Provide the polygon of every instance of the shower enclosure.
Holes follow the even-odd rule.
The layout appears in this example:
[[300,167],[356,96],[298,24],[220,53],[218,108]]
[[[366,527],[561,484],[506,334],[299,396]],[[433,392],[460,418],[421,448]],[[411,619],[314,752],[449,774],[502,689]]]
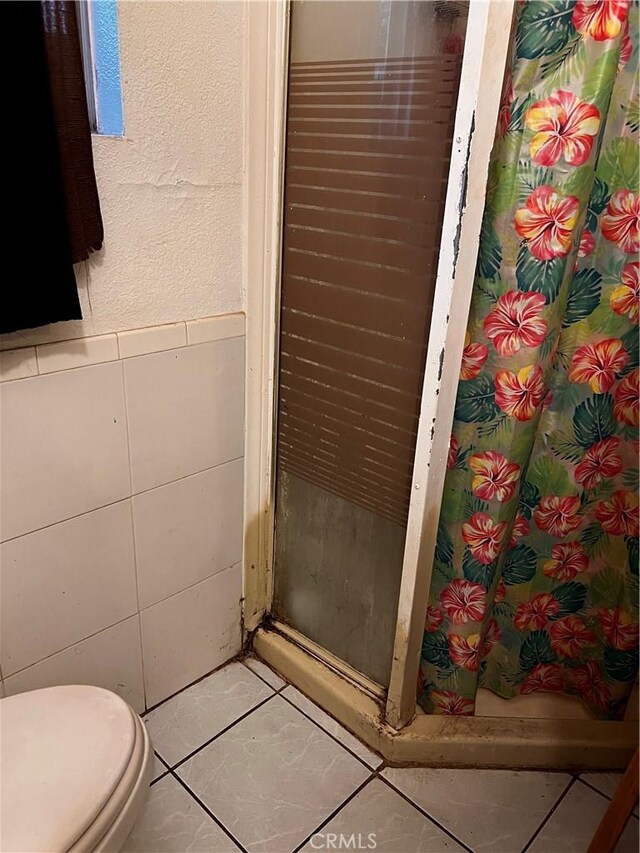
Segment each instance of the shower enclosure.
[[416,717],[417,675],[453,412],[483,212],[488,165],[498,114],[514,4],[509,0],[442,2],[293,1],[250,4],[247,25],[248,61],[245,216],[249,233],[245,272],[247,292],[247,439],[246,443],[244,613],[245,634],[258,653],[390,760],[542,766],[574,765],[586,742],[600,767],[624,763],[632,729],[585,729],[583,721]]
[[[245,624],[252,630],[266,617],[275,626],[387,704],[388,718],[398,725],[413,716],[418,656],[434,535],[480,225],[488,160],[495,126],[511,22],[512,3],[389,0],[298,1],[255,5],[248,27],[267,34],[260,49],[279,60],[249,93],[256,99],[249,107],[257,135],[267,127],[266,162],[255,157],[249,223],[256,219],[246,270],[262,280],[263,288],[249,286],[248,335],[249,354]],[[260,219],[256,194],[265,200],[266,215]]]

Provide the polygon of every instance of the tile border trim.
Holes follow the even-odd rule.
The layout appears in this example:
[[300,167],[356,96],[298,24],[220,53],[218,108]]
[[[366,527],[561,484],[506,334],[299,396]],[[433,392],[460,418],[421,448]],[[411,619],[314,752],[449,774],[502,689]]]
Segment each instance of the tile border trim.
[[196,319],[138,328],[103,334],[8,349],[0,351],[0,382],[15,381],[101,363],[108,361],[122,360],[172,349],[181,348],[245,335],[245,313],[235,312]]

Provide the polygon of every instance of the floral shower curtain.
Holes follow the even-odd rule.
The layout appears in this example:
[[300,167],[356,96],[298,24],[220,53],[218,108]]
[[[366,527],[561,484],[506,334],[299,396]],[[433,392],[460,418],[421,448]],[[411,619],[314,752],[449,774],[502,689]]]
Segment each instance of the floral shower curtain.
[[491,167],[474,291],[460,377],[423,646],[418,700],[429,713],[472,714],[479,685],[505,698],[542,691],[577,694],[599,718],[620,718],[637,672],[638,624],[638,354],[640,214],[638,134],[638,7],[627,0],[530,0],[519,6],[510,72],[505,87]]

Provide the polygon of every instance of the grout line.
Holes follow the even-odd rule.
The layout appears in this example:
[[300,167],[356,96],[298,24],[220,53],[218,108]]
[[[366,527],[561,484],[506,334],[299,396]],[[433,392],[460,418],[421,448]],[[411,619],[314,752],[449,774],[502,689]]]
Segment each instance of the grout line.
[[136,611],[122,618],[108,626],[104,627],[61,649],[55,651],[36,661],[13,672],[8,675],[4,675],[3,680],[5,682],[9,679],[58,655],[82,644],[82,643],[118,626],[131,619],[139,618],[139,613]]
[[198,747],[174,764],[171,768],[172,772],[179,768],[190,759],[232,728],[238,723],[271,700],[277,694],[273,693],[245,712]]
[[317,826],[294,850],[293,853],[298,853],[306,843],[332,820],[335,816],[369,784],[374,775],[372,772],[354,791]]
[[[375,772],[375,768],[373,768],[334,735],[326,729],[317,721],[310,716],[286,696],[279,693],[278,695],[294,708],[302,715],[320,729],[328,736],[362,764],[371,772]],[[349,734],[351,734],[344,726],[340,726]],[[317,706],[323,713],[327,713],[322,709]]]
[[585,786],[597,793],[601,796],[610,801],[612,800],[612,797],[606,794],[587,781],[583,779],[578,775],[575,776],[576,780]]
[[[285,681],[283,685],[277,689],[264,678],[257,672],[250,667],[246,662],[246,655],[241,661],[244,666],[254,675],[258,677],[262,681],[269,687],[277,694],[278,694],[287,687],[289,683]],[[284,681],[278,674],[274,672],[275,676],[276,675]],[[236,565],[238,563],[233,563],[231,567]],[[259,657],[255,659],[260,660]],[[260,662],[264,663],[263,661]]]
[[165,772],[162,773],[150,782],[150,787],[154,784],[167,776],[170,772],[170,768],[166,762],[162,758],[156,750],[153,749],[154,755],[165,769]]
[[[175,596],[179,595],[184,592],[188,591],[201,584],[242,564],[242,557],[232,563],[221,568],[210,575],[194,582],[154,602],[139,609],[140,614],[149,610],[158,605],[167,601]],[[186,687],[177,692],[181,692]],[[229,662],[228,660],[225,664]]]
[[453,840],[460,846],[469,853],[475,853],[470,847],[443,824],[436,819],[421,806],[413,800],[400,789],[394,785],[391,781],[382,776],[379,771],[375,771],[375,777],[385,784],[433,824],[441,831]]
[[239,652],[238,654],[228,659],[218,666],[176,691],[172,694],[146,709],[142,716],[146,716],[172,699],[231,664],[237,662],[242,663],[242,652]]
[[199,805],[214,822],[243,853],[246,853],[246,849],[239,841],[224,825],[206,805],[184,781],[175,773],[172,771],[168,772]]
[[84,516],[129,500],[137,496],[146,494],[157,489],[163,488],[186,479],[208,472],[220,467],[243,459],[245,455],[240,455],[200,470],[187,474],[165,483],[161,483],[146,489],[126,495],[116,500],[105,503],[82,512],[59,520],[35,529],[26,531],[18,535],[2,540],[1,545],[29,535]]
[[540,824],[522,850],[521,853],[526,853],[542,830],[549,821],[577,780],[576,777],[572,777],[565,788]]

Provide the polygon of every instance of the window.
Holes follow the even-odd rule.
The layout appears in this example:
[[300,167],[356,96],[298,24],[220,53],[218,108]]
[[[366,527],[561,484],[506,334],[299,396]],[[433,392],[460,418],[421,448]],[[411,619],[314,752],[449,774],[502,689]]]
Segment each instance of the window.
[[78,4],[78,13],[89,114],[92,130],[100,135],[117,136],[124,135],[118,25],[117,0],[82,0]]

